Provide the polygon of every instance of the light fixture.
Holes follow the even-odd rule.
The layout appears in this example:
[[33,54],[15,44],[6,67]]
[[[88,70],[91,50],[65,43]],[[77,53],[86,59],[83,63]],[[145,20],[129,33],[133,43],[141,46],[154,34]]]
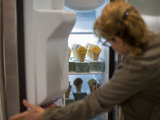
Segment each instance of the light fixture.
[[65,0],[65,5],[69,8],[73,9],[74,10],[82,11],[91,10],[95,9],[99,7],[106,2],[104,1],[106,0]]

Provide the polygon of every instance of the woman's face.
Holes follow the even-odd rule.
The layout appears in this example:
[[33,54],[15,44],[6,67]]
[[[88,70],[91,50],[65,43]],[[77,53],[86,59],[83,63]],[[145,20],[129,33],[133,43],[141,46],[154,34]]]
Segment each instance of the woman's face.
[[117,37],[115,37],[113,42],[112,40],[110,41],[109,41],[111,45],[112,48],[120,54],[125,55],[129,55],[127,54],[131,53],[131,50],[132,52],[134,48],[129,45],[122,40],[121,38]]

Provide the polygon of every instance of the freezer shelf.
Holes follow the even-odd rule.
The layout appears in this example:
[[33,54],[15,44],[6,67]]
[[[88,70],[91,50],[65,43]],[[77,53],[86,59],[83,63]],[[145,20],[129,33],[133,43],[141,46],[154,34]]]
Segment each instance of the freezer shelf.
[[69,64],[69,72],[72,73],[78,73],[82,74],[80,73],[93,74],[98,74],[102,72],[104,72],[105,67],[105,63],[102,61],[88,61],[82,62],[70,61]]
[[[87,93],[88,96],[90,93],[90,89],[88,85],[88,81],[91,79],[95,79],[97,82],[101,84],[101,82],[103,78],[103,77],[101,73],[103,72],[96,72],[98,73],[94,72],[97,74],[84,73],[80,73],[70,74],[69,77],[70,84],[72,87],[70,93],[70,98],[69,96],[70,101],[68,102],[75,102],[73,93],[77,92],[74,83],[73,83],[76,78],[81,78],[83,81],[81,92],[83,93]],[[107,113],[103,114],[105,113],[98,115],[93,119],[89,119],[92,120],[107,120]]]
[[78,72],[80,73],[76,72],[69,72],[69,75],[84,75],[97,74],[102,74],[104,72]]

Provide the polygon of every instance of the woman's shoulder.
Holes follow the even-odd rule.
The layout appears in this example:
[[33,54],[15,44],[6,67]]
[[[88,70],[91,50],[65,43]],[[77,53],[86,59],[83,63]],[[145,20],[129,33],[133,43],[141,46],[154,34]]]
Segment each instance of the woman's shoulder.
[[143,68],[156,69],[160,67],[160,33],[156,33],[158,34],[153,34],[153,35],[144,49],[143,54],[140,56],[136,58],[129,57],[127,61],[131,61],[128,63],[132,63],[130,64],[137,66],[141,66]]
[[147,44],[146,45],[145,47],[144,45],[143,52],[142,56],[139,57],[140,59],[145,60],[150,60],[148,61],[157,60],[159,57],[160,59],[160,33],[153,33],[155,34],[151,34]]

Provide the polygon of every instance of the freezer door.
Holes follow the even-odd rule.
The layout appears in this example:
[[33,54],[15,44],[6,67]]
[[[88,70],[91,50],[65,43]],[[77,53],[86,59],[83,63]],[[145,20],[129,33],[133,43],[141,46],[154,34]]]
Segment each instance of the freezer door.
[[3,119],[0,118],[0,120],[4,120],[8,119],[8,117],[19,112],[20,110],[20,106],[19,101],[20,103],[19,96],[19,82],[18,67],[18,63],[17,44],[17,33],[16,14],[16,2],[15,0],[9,1],[11,0],[0,0],[0,93],[1,97],[0,104],[0,111],[1,111],[3,115]]
[[26,87],[27,97],[28,101],[34,104],[44,104],[49,102],[64,94],[64,93],[68,87],[68,37],[75,22],[76,15],[72,12],[67,12],[62,9],[56,10],[51,7],[48,0],[48,10],[45,5],[45,9],[38,3],[32,0],[24,0],[24,24],[25,50],[26,72]]
[[2,101],[1,100],[2,98],[0,93],[0,120],[4,120],[4,113],[3,115],[4,111],[2,108],[3,108],[2,105]]

